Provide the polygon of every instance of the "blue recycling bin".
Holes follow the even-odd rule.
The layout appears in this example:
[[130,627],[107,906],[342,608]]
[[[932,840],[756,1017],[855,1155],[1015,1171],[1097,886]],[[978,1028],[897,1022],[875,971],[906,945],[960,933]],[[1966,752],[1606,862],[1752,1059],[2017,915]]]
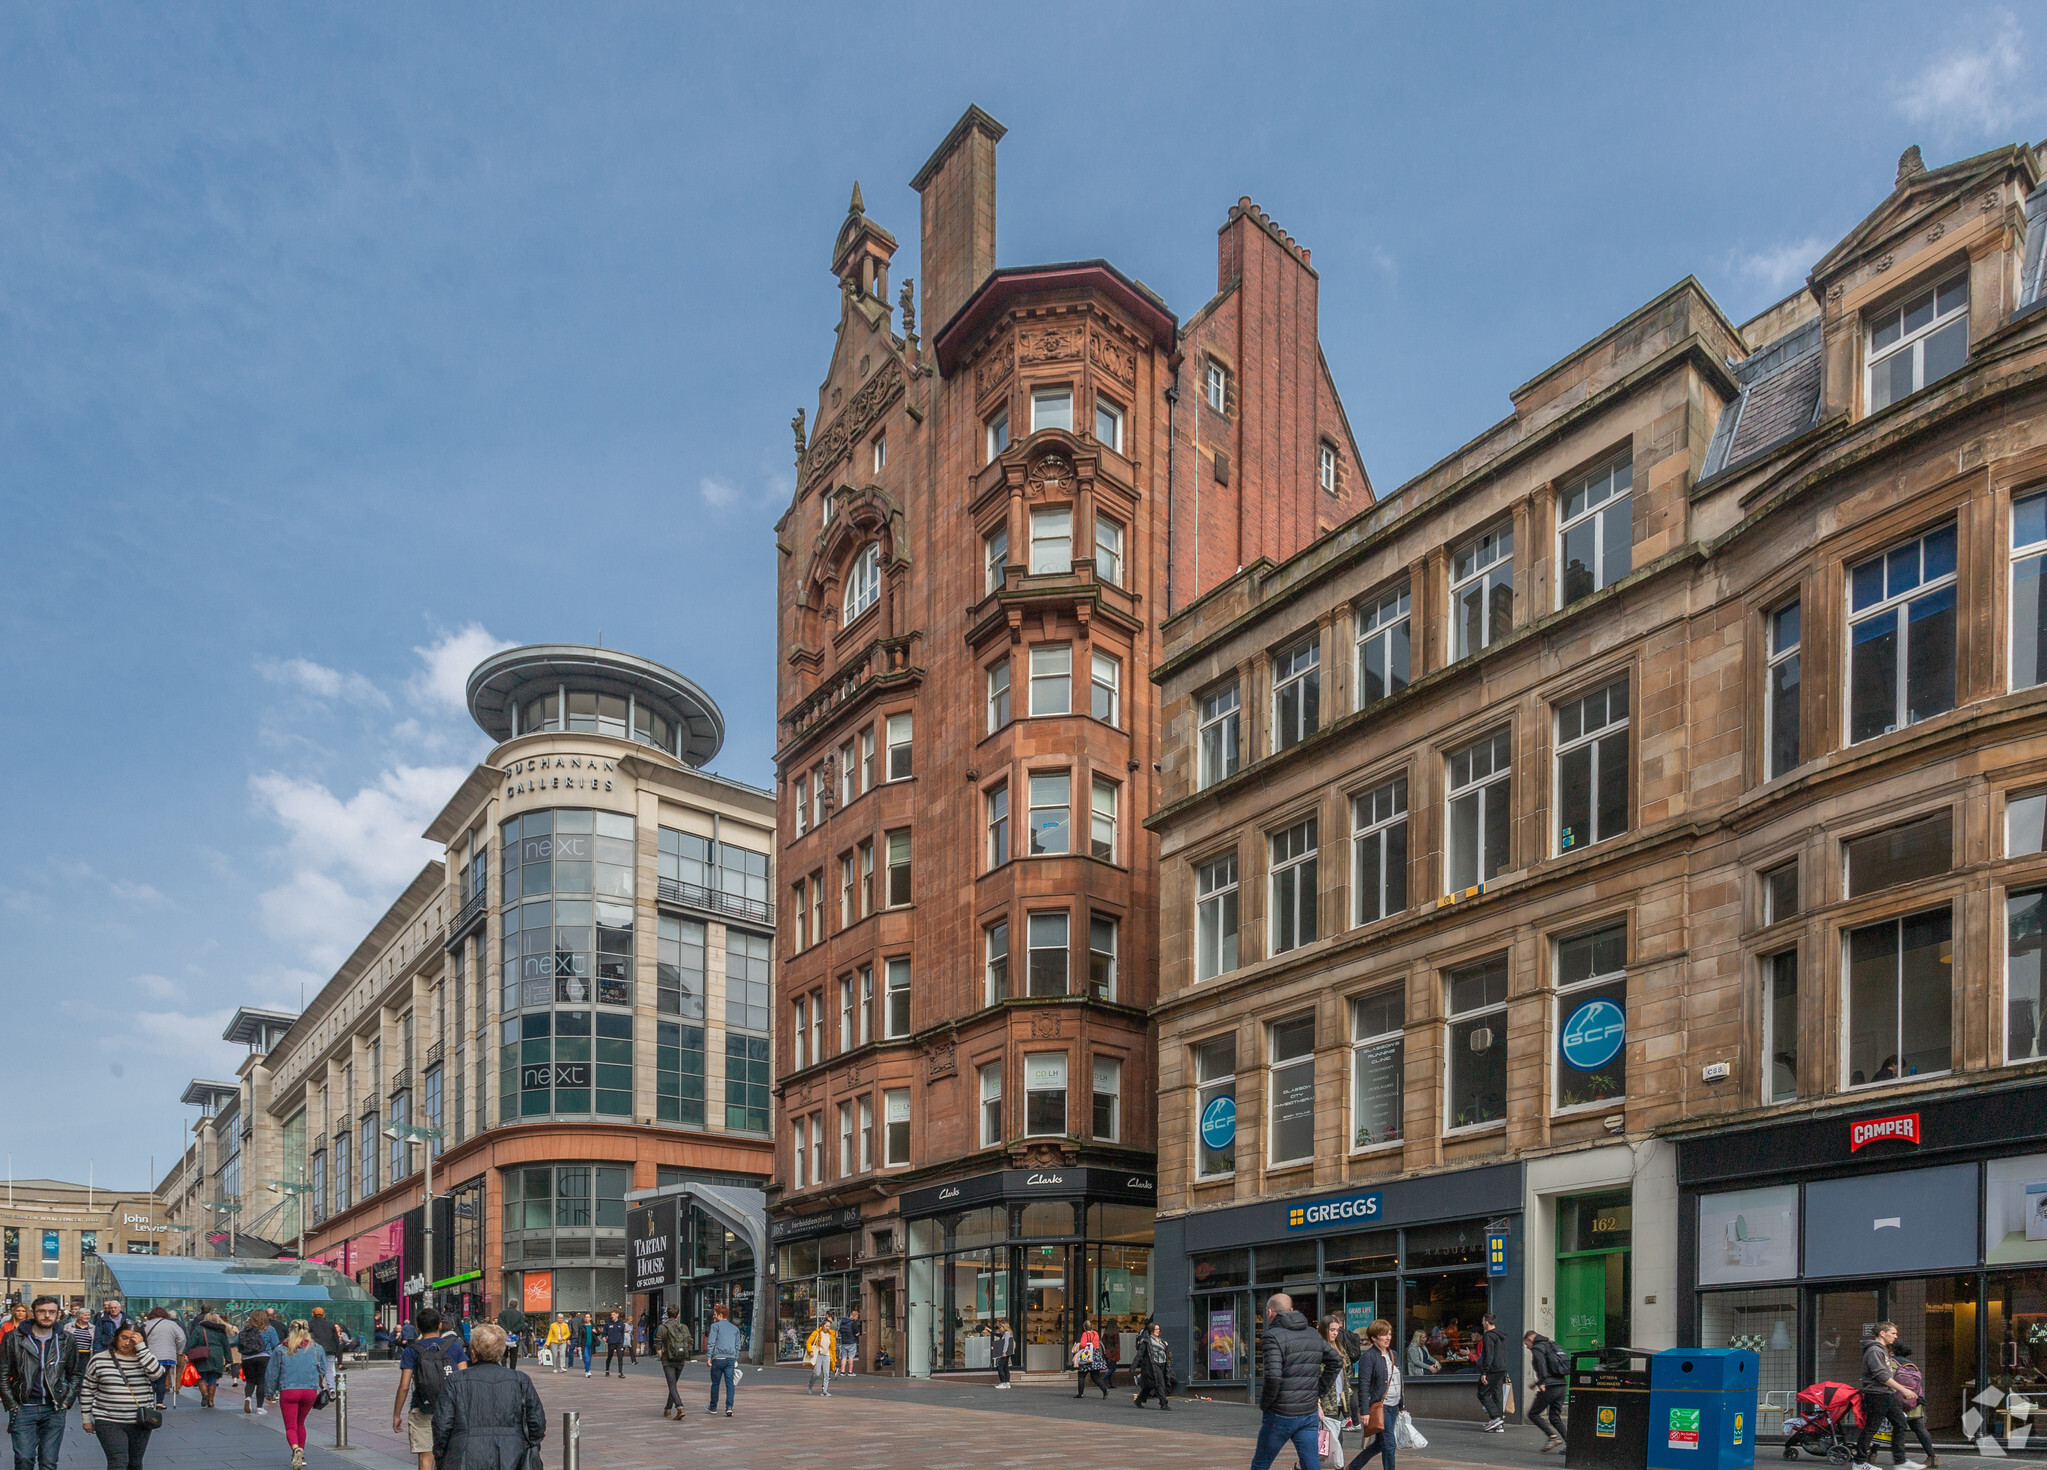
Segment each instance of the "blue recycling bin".
[[1659,1352],[1650,1359],[1647,1464],[1650,1470],[1746,1470],[1754,1465],[1759,1356],[1747,1349],[1682,1348]]

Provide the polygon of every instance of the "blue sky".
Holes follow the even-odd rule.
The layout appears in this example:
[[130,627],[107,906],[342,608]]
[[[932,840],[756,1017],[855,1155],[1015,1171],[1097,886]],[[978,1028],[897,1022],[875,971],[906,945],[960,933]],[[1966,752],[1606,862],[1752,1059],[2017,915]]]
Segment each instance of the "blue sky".
[[185,1080],[233,1072],[219,1029],[236,1003],[297,1006],[430,854],[416,835],[485,747],[459,697],[470,664],[506,642],[597,640],[674,665],[713,691],[729,719],[720,771],[765,785],[773,742],[773,523],[790,493],[790,413],[814,405],[837,316],[828,255],[852,182],[903,244],[895,275],[917,275],[913,173],[969,101],[1001,119],[999,261],[1108,257],[1190,315],[1215,289],[1214,228],[1246,193],[1315,253],[1325,348],[1375,482],[1387,491],[1508,412],[1508,390],[1689,272],[1738,320],[1776,299],[1889,189],[1899,151],[1919,142],[1930,165],[2047,132],[2039,87],[2047,19],[1997,7],[923,6],[20,6],[0,15],[0,665],[10,839],[0,860],[0,973],[15,1071],[63,1081],[41,1112],[15,1095],[3,1137],[15,1171],[138,1186],[181,1145]]

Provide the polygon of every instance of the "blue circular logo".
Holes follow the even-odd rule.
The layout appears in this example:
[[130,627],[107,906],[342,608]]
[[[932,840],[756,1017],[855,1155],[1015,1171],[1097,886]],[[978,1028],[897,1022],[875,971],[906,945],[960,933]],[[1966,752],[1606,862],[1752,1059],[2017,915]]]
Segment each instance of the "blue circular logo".
[[1199,1131],[1202,1142],[1211,1149],[1220,1150],[1227,1148],[1233,1143],[1236,1129],[1236,1108],[1233,1096],[1220,1096],[1213,1099],[1202,1112]]
[[1570,1015],[1561,1032],[1561,1050],[1566,1061],[1577,1069],[1588,1070],[1605,1065],[1619,1052],[1625,1037],[1625,1012],[1612,1001],[1602,998],[1589,1001]]

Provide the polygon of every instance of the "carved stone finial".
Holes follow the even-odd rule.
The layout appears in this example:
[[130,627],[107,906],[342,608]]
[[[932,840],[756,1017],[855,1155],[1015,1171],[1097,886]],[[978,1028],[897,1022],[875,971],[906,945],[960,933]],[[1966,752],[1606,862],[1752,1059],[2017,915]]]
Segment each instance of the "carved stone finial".
[[1927,171],[1918,145],[1912,145],[1906,149],[1900,157],[1894,187],[1903,184],[1908,180]]
[[864,215],[864,203],[860,186],[857,179],[853,186],[849,207],[849,215]]
[[914,299],[914,281],[910,278],[905,278],[900,286],[899,301],[903,324],[903,330],[906,336],[913,335],[916,329]]
[[794,437],[796,461],[800,471],[805,458],[807,449],[806,417],[804,408],[799,407],[791,421]]

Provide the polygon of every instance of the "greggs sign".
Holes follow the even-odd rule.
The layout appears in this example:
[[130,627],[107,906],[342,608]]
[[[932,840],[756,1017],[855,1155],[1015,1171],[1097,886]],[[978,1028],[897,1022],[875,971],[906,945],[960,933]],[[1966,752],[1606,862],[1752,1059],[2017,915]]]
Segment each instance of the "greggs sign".
[[1919,1114],[1915,1112],[1874,1119],[1854,1121],[1851,1125],[1851,1153],[1858,1150],[1866,1144],[1887,1140],[1908,1143],[1916,1146],[1921,1142]]

